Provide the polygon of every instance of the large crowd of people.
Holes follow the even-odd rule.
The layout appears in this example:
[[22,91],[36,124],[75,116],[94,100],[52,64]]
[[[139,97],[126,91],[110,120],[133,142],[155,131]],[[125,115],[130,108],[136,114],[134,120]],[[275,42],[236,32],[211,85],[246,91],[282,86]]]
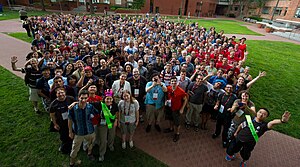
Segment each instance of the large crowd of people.
[[[26,25],[28,36],[34,36],[31,47],[32,51],[25,57],[27,61],[24,67],[17,67],[18,58],[14,55],[11,60],[13,70],[25,73],[25,83],[29,88],[30,100],[33,104],[34,110],[39,115],[38,103],[41,98],[45,112],[50,113],[51,131],[58,131],[62,142],[59,150],[63,153],[70,155],[70,166],[74,166],[78,152],[83,142],[83,149],[87,151],[89,159],[95,160],[92,150],[95,145],[99,146],[99,161],[103,161],[107,149],[114,151],[114,141],[116,129],[120,128],[122,139],[122,148],[134,147],[134,135],[136,127],[145,120],[145,133],[150,133],[153,126],[157,132],[174,133],[173,142],[178,142],[180,138],[180,127],[184,126],[188,130],[192,129],[197,132],[201,130],[206,130],[208,120],[215,120],[215,133],[211,135],[213,139],[221,135],[223,148],[227,148],[226,160],[230,161],[234,158],[234,154],[241,150],[242,161],[240,166],[245,166],[259,137],[276,124],[287,122],[290,116],[289,112],[284,113],[281,119],[275,120],[268,123],[264,122],[269,113],[266,108],[256,109],[254,104],[250,99],[249,90],[253,84],[266,75],[264,71],[259,73],[255,78],[250,75],[250,67],[244,66],[248,56],[246,38],[237,39],[233,36],[229,38],[225,36],[223,31],[217,32],[213,26],[207,29],[196,22],[188,25],[181,22],[171,22],[157,15],[152,18],[148,16],[123,16],[119,15],[105,16],[60,15],[39,16],[27,18]],[[162,129],[161,121],[169,121],[169,126]]]

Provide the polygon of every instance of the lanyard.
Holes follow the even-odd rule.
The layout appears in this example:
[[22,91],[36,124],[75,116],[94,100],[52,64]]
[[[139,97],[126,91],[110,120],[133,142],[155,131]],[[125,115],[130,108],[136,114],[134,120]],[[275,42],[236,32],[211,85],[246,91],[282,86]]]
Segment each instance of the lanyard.
[[107,124],[109,129],[113,128],[112,127],[112,124],[110,120],[111,119],[115,119],[115,116],[112,115],[106,104],[101,102],[102,110]]
[[[222,106],[226,106],[226,105],[230,99],[232,95],[231,93],[230,95],[227,100],[226,100],[224,105]],[[221,102],[222,104],[222,102],[224,98],[224,97],[226,94],[224,93],[223,97],[222,97]]]
[[258,142],[258,136],[255,130],[254,126],[252,122],[251,117],[250,115],[245,115],[247,122],[253,137],[254,137],[255,141]]

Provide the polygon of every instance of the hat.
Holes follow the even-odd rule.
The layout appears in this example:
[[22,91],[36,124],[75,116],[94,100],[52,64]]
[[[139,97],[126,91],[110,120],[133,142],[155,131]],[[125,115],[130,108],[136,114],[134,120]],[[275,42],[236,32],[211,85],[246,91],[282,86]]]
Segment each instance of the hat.
[[107,89],[105,92],[105,97],[109,97],[107,96],[112,97],[113,97],[113,93],[112,89]]
[[92,71],[92,68],[90,66],[86,66],[84,69],[85,71],[89,70]]

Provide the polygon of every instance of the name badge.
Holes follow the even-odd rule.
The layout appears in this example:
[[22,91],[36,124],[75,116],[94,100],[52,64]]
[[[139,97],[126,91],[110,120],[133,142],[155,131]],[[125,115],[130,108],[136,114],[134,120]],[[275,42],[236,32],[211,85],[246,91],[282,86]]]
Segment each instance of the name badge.
[[63,121],[64,120],[68,119],[68,112],[65,112],[61,114],[62,116]]
[[132,116],[125,116],[125,123],[129,123],[133,122]]
[[105,119],[101,119],[100,121],[100,125],[106,125],[106,120]]
[[166,101],[166,106],[171,107],[171,100],[172,99]]
[[134,96],[137,97],[139,96],[139,89],[134,89]]
[[219,111],[221,113],[223,113],[224,109],[224,107],[225,106],[221,105]]
[[158,93],[153,93],[153,100],[157,100],[158,98]]
[[239,109],[236,113],[237,116],[240,117],[244,114],[244,111]]

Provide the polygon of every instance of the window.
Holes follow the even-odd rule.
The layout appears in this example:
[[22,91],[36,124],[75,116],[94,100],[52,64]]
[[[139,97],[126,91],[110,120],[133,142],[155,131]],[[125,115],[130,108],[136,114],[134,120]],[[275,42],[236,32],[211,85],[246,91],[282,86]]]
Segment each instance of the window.
[[281,15],[282,9],[282,7],[278,7],[275,9],[274,7],[273,11],[274,9],[274,15]]
[[236,6],[235,8],[234,6],[234,11],[238,11],[238,8],[240,8]]
[[103,0],[103,4],[104,3],[110,4],[110,0]]
[[271,7],[263,7],[262,12],[262,14],[269,14]]
[[92,0],[92,4],[99,4],[100,2],[100,0]]
[[121,5],[122,4],[121,0],[115,0],[115,4],[117,5]]
[[284,16],[286,16],[288,9],[288,7],[285,7]]
[[296,18],[300,18],[300,7],[298,7],[296,11],[295,16]]
[[155,13],[159,13],[159,7],[155,7]]

